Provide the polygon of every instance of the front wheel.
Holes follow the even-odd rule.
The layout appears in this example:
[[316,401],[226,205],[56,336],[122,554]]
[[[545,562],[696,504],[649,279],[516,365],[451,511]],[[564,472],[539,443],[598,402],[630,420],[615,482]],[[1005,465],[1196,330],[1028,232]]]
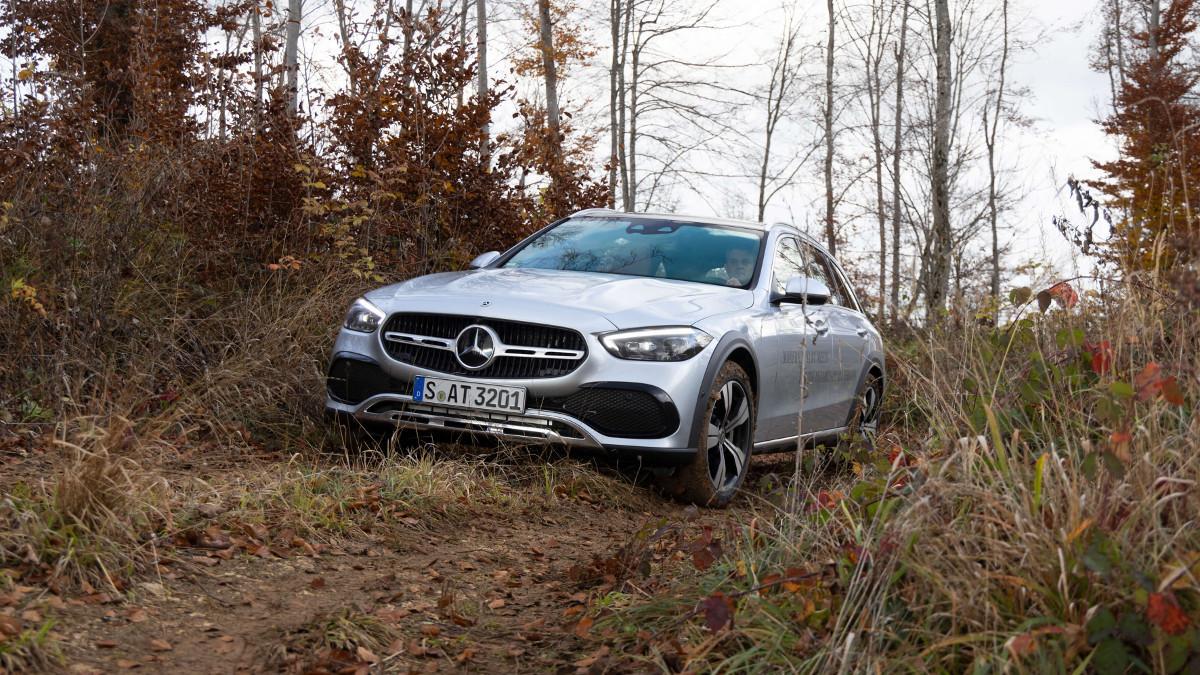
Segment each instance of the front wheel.
[[732,362],[726,362],[710,386],[707,405],[704,413],[694,422],[698,428],[699,447],[693,461],[660,480],[663,489],[670,496],[681,501],[717,508],[726,506],[733,498],[744,479],[749,467],[753,444],[756,415],[755,401],[749,378],[740,366]]

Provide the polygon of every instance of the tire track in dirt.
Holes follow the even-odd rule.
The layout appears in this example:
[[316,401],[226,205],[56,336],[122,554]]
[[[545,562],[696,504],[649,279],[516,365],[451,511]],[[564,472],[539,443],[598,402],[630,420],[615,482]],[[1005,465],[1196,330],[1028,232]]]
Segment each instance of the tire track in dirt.
[[[614,555],[639,529],[664,521],[679,522],[697,513],[663,500],[655,513],[576,498],[529,506],[515,513],[478,511],[465,523],[427,532],[413,531],[390,543],[378,540],[356,541],[317,556],[261,559],[247,554],[159,582],[143,582],[122,605],[68,605],[60,617],[66,633],[66,654],[73,670],[111,672],[124,668],[204,673],[253,672],[336,672],[340,666],[390,672],[493,671],[534,672],[567,669],[584,656],[587,645],[573,633],[585,601],[577,572]],[[319,658],[312,647],[316,622],[350,612],[384,623],[394,640],[380,651]],[[735,510],[701,512],[695,523],[715,526],[737,516]]]

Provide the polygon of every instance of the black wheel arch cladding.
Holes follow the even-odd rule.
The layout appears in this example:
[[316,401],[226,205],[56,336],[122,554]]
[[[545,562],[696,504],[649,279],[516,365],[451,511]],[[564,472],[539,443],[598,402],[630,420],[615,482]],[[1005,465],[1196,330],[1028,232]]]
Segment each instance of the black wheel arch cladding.
[[[699,426],[697,422],[707,410],[708,398],[713,384],[723,366],[739,348],[743,350],[749,355],[755,373],[759,372],[757,358],[750,344],[745,337],[735,333],[728,333],[720,339],[714,349],[714,353],[707,366],[703,380],[704,384],[697,393],[695,405],[695,413],[692,419],[692,428],[689,438],[689,446],[693,448],[699,448]],[[756,412],[759,384],[755,380],[754,373],[746,373],[751,379],[751,383]]]

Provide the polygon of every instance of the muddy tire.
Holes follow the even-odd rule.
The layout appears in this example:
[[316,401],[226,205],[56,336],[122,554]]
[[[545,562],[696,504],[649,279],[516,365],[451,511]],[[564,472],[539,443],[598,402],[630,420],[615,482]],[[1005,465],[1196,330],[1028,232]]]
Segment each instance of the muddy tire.
[[670,475],[657,479],[664,493],[674,499],[687,503],[716,508],[725,507],[732,500],[748,472],[752,450],[757,410],[749,377],[740,366],[732,362],[726,362],[718,373],[709,390],[704,413],[695,421],[699,447],[691,462],[678,468]]

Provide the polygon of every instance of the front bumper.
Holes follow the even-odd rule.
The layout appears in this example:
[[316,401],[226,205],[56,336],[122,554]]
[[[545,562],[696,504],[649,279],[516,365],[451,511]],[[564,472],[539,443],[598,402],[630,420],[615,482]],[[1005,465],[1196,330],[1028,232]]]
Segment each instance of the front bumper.
[[[331,378],[325,405],[331,414],[351,417],[365,425],[475,433],[523,443],[555,444],[639,456],[657,461],[687,461],[696,451],[689,444],[695,414],[694,403],[704,383],[706,367],[711,356],[712,347],[686,361],[670,363],[628,361],[616,358],[607,352],[594,334],[584,333],[589,354],[578,368],[564,377],[492,380],[451,375],[417,367],[393,359],[383,348],[380,332],[365,334],[342,329],[335,343],[330,366],[346,360],[362,363],[359,376],[374,371],[367,394],[349,395]],[[410,383],[418,374],[526,387],[528,409],[520,415],[470,410],[413,402]],[[648,430],[639,418],[630,422],[640,433],[628,434],[612,433],[613,421],[595,419],[590,424],[561,403],[575,399],[585,392],[611,391],[626,388],[645,399],[648,391],[663,405],[663,415],[671,418],[661,434]]]

